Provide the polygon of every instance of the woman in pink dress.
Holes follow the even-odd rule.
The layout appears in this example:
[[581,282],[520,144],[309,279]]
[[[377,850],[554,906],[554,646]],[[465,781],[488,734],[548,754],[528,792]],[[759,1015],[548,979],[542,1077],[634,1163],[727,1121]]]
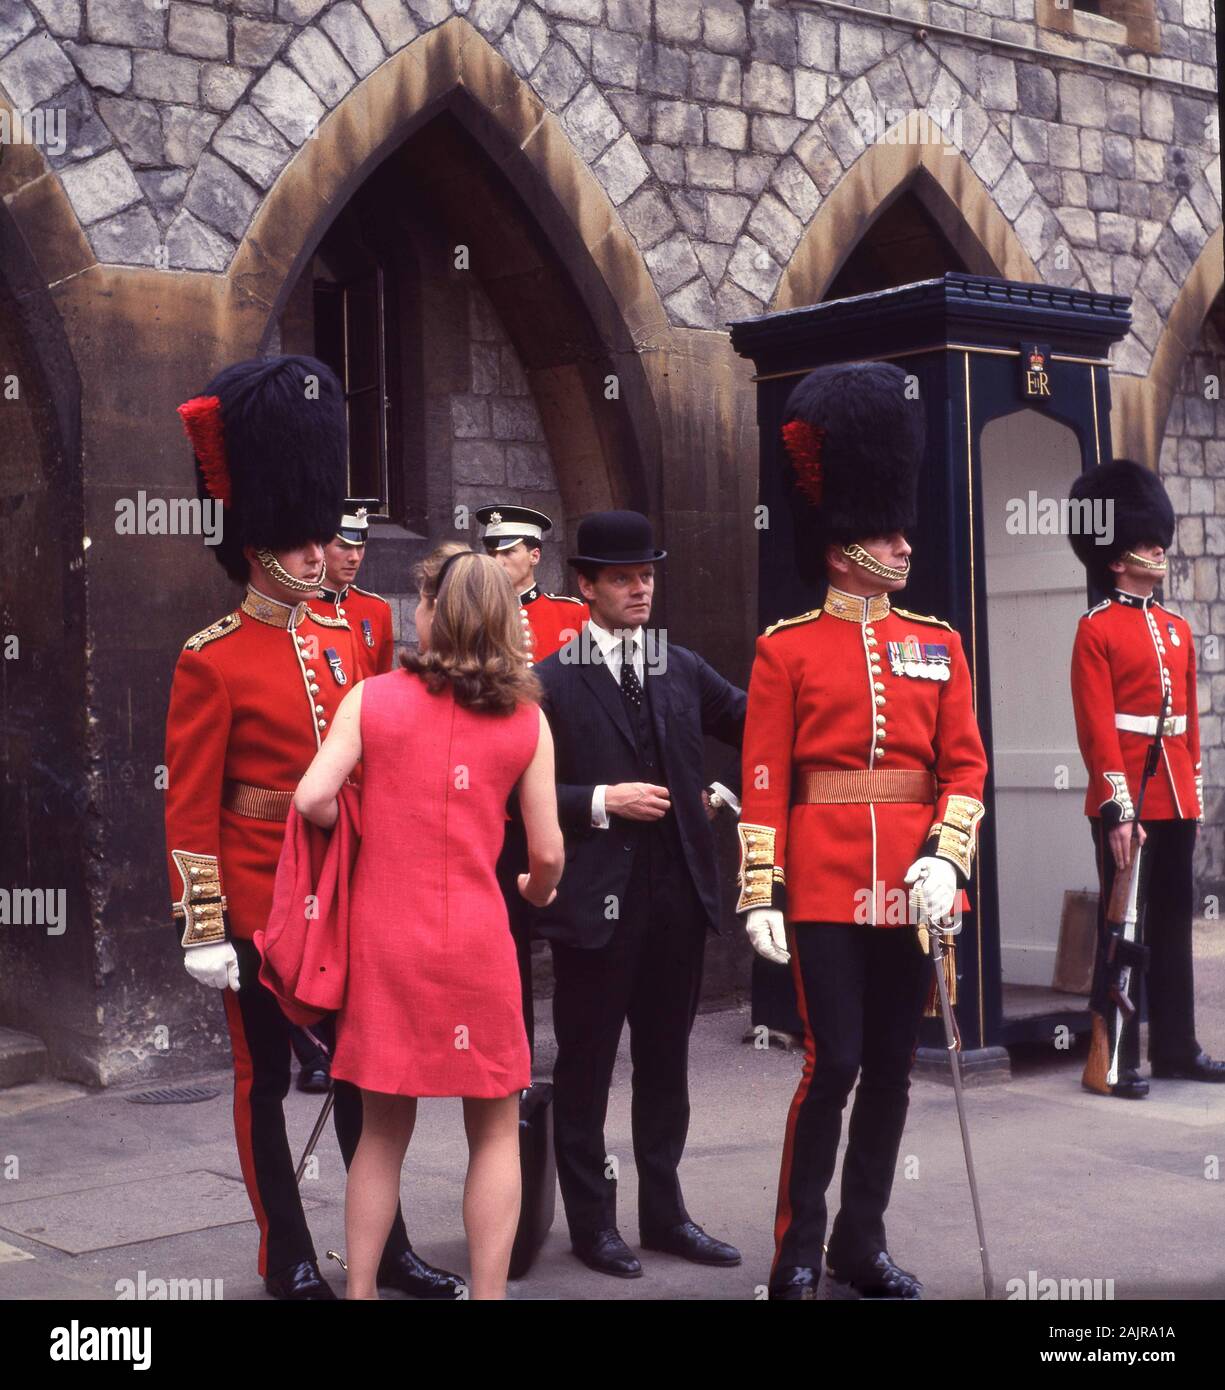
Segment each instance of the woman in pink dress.
[[518,1101],[531,1076],[516,953],[494,868],[504,837],[506,800],[516,786],[528,838],[530,872],[519,877],[520,892],[537,907],[552,901],[565,859],[557,815],[552,738],[538,703],[539,686],[523,655],[515,595],[502,567],[488,557],[464,550],[427,560],[417,618],[420,651],[401,653],[401,670],[363,680],[341,703],[333,727],[294,795],[298,813],[324,828],[336,823],[338,790],[361,760],[362,840],[351,883],[349,965],[345,1002],[339,1014],[332,1076],[358,1085],[363,1095],[363,1134],[348,1173],[346,1220],[349,1299],[376,1298],[376,1270],[399,1195],[400,1175],[420,1096],[462,1096],[470,1155],[463,1207],[471,1263],[470,1297],[502,1298],[519,1211]]

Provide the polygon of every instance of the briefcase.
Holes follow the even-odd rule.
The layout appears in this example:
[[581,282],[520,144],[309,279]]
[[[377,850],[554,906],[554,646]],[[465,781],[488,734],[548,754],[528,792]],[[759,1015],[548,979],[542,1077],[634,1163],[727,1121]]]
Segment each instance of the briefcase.
[[553,1145],[552,1097],[554,1088],[548,1083],[534,1083],[521,1094],[519,1131],[522,1189],[521,1213],[509,1263],[509,1279],[520,1279],[529,1272],[553,1223],[556,1203],[556,1172]]

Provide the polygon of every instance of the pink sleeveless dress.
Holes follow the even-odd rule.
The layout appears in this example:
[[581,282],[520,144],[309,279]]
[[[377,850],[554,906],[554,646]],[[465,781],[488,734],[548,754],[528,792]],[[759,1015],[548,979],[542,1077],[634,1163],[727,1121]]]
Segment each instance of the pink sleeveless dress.
[[529,1085],[530,1069],[515,948],[494,868],[504,839],[506,799],[535,754],[539,733],[539,707],[522,704],[509,716],[472,712],[456,704],[449,690],[433,696],[416,675],[399,670],[362,682],[362,841],[351,883],[348,989],[338,1020],[332,1076],[374,1091],[413,1096],[501,1098]]

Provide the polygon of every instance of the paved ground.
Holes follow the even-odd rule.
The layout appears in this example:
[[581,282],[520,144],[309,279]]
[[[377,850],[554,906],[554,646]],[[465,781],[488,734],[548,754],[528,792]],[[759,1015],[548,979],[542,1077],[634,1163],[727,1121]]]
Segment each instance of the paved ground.
[[[1132,1104],[1087,1096],[1079,1088],[1080,1059],[1052,1053],[1018,1061],[1012,1083],[970,1091],[968,1101],[991,1252],[1001,1296],[1009,1279],[1112,1279],[1114,1298],[1225,1297],[1225,1088],[1159,1082],[1146,1102]],[[255,1240],[230,1132],[228,1073],[197,1078],[222,1093],[206,1103],[162,1107],[130,1104],[120,1090],[92,1093],[54,1083],[0,1091],[0,1191],[0,1299],[115,1298],[122,1280],[220,1279],[227,1300],[264,1296],[254,1269]],[[767,1275],[780,1136],[801,1060],[796,1055],[744,1046],[745,1012],[725,1011],[701,1016],[693,1043],[693,1124],[683,1174],[691,1213],[711,1231],[740,1245],[746,1258],[738,1270],[699,1270],[667,1256],[648,1255],[645,1278],[627,1283],[595,1275],[569,1255],[560,1218],[531,1278],[512,1287],[512,1297],[537,1299],[754,1298]],[[980,1273],[951,1091],[935,1082],[917,1081],[889,1225],[891,1249],[903,1264],[921,1274],[933,1299],[980,1298]],[[467,1259],[458,1213],[465,1154],[458,1101],[425,1101],[402,1187],[410,1232],[418,1249],[440,1264],[463,1271]],[[1197,931],[1201,1042],[1225,1057],[1225,928]],[[331,1132],[320,1149],[320,1176],[306,1183],[318,1250],[343,1247],[343,1171]],[[628,1142],[628,1059],[622,1058],[607,1134],[622,1166],[622,1229],[632,1243],[635,1233],[633,1164]],[[293,1092],[288,1105],[294,1150],[304,1143],[320,1101]]]

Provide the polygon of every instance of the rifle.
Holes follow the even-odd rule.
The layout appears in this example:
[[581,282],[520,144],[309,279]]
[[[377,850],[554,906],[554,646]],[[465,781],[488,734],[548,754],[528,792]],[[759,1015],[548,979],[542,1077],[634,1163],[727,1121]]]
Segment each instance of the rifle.
[[1106,915],[1106,935],[1099,947],[1100,954],[1090,1004],[1092,1019],[1090,1050],[1082,1076],[1082,1086],[1091,1092],[1109,1096],[1118,1080],[1118,1060],[1122,1029],[1136,1011],[1129,994],[1132,969],[1146,970],[1150,951],[1139,941],[1140,830],[1142,809],[1147,785],[1156,772],[1171,695],[1166,686],[1153,740],[1148,750],[1136,801],[1127,871],[1115,875]]

